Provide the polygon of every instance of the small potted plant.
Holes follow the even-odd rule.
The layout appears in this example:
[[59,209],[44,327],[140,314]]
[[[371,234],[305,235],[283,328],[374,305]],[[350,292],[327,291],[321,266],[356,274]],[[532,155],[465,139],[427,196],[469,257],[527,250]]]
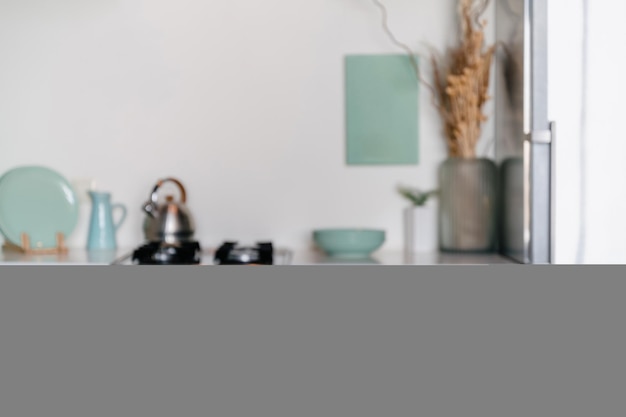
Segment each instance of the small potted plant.
[[438,249],[437,209],[434,197],[438,196],[438,190],[433,190],[424,192],[418,189],[405,186],[398,186],[397,190],[399,194],[410,202],[410,206],[406,207],[404,211],[404,245],[406,253],[410,254],[414,253],[433,252]]

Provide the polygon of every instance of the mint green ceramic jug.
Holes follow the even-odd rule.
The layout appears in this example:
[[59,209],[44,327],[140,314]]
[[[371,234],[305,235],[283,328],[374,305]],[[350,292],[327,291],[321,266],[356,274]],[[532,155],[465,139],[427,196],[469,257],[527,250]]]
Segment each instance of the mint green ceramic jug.
[[[102,192],[90,191],[88,192],[92,202],[92,207],[88,238],[87,249],[92,250],[117,249],[116,233],[126,217],[127,210],[124,205],[119,203],[111,204],[111,194],[107,192]],[[116,224],[113,220],[113,210],[117,209],[121,211],[121,216]]]

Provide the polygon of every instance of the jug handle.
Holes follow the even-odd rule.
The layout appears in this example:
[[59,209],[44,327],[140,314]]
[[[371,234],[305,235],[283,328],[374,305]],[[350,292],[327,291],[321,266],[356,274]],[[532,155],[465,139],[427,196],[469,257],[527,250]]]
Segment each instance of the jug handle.
[[158,198],[157,191],[164,183],[168,182],[172,182],[177,185],[180,190],[181,195],[180,198],[182,203],[186,203],[186,191],[184,187],[181,182],[174,178],[166,178],[158,181],[152,192],[151,197],[151,201],[156,205],[158,202]]
[[114,226],[115,230],[119,229],[120,225],[121,226],[125,219],[127,214],[127,210],[126,206],[120,203],[116,203],[111,205],[112,210],[114,210],[117,208],[121,210],[122,211],[122,215],[118,222],[114,224]]

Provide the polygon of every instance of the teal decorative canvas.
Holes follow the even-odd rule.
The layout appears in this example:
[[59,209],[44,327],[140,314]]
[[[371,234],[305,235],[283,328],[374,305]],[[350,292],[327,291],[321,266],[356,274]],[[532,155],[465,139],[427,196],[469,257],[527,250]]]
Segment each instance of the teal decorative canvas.
[[409,56],[403,55],[350,55],[345,58],[347,165],[410,165],[418,163],[418,81]]

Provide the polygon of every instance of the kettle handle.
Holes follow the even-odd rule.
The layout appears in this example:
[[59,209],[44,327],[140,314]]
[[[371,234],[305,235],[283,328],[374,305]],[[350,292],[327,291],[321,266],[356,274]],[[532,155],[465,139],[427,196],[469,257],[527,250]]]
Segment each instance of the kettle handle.
[[186,192],[184,187],[181,182],[174,178],[166,178],[158,181],[153,190],[151,196],[151,201],[156,205],[158,201],[158,197],[157,192],[162,185],[167,182],[172,182],[177,185],[180,190],[181,195],[180,198],[182,203],[186,203]]

